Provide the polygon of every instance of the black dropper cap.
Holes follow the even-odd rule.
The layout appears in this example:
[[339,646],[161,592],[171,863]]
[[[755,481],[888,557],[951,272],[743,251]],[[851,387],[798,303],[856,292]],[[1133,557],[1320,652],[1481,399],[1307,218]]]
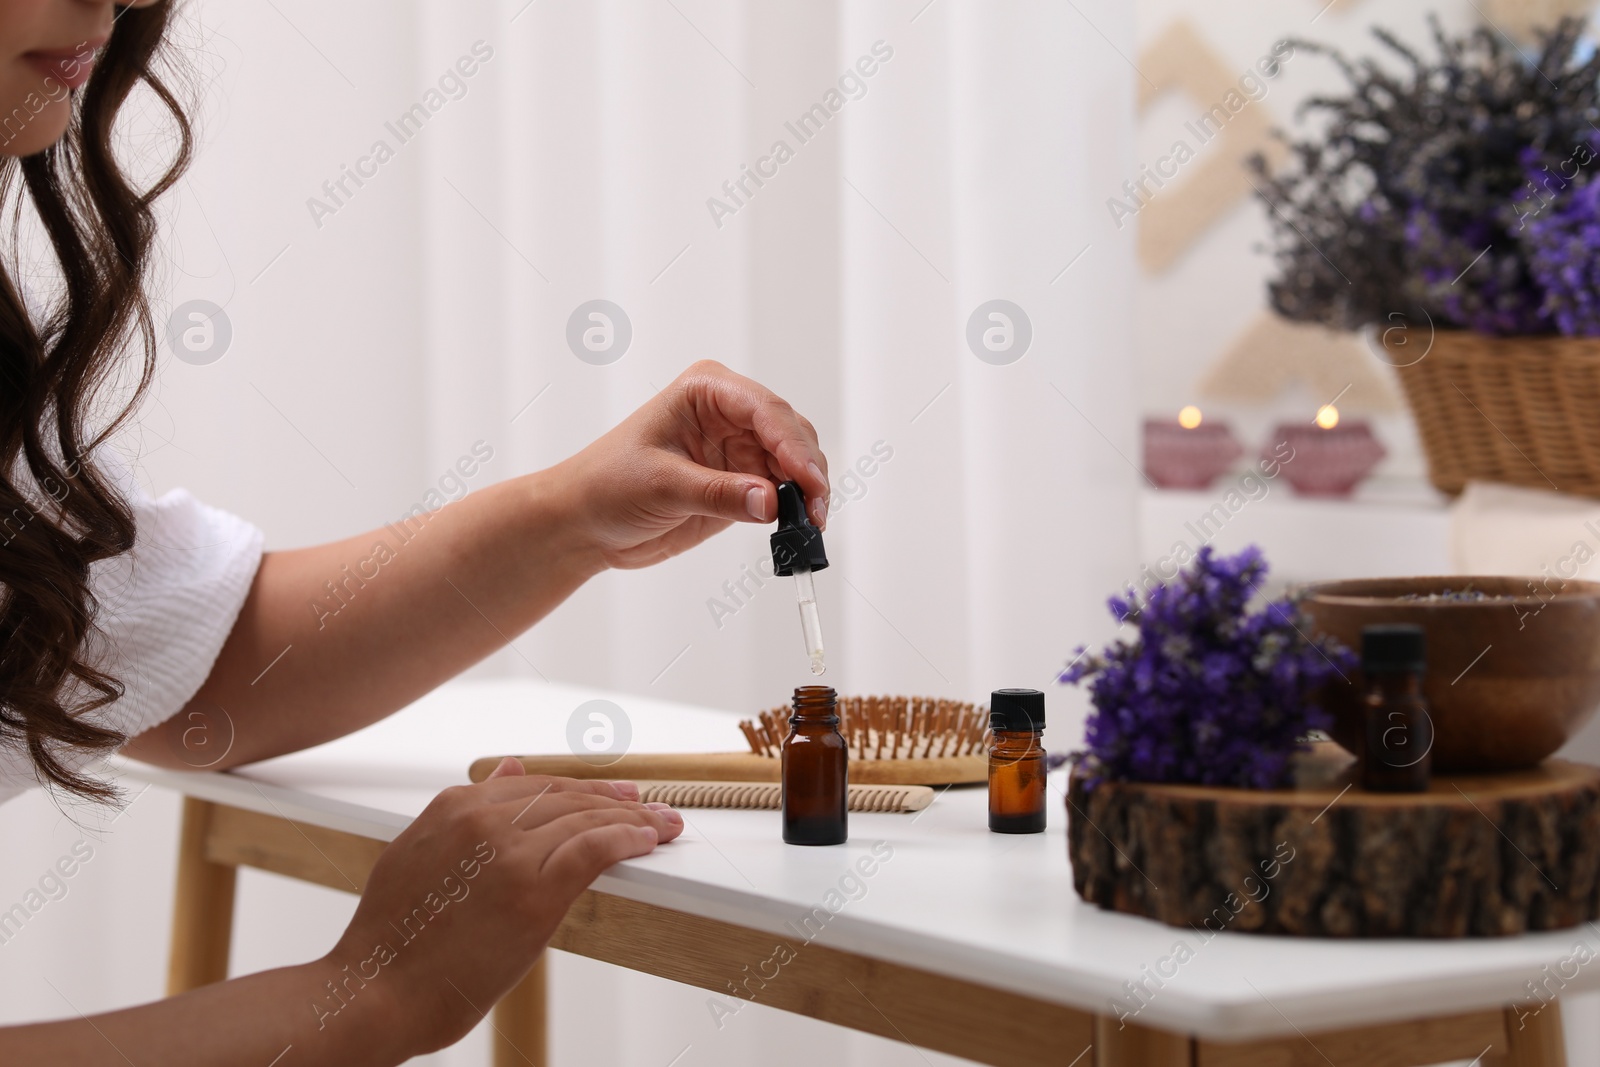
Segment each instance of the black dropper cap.
[[990,703],[990,725],[992,730],[1013,732],[1024,731],[1041,731],[1045,725],[1045,694],[1037,689],[1007,688],[992,691]]
[[1368,673],[1417,672],[1424,670],[1426,665],[1425,634],[1421,626],[1410,624],[1379,624],[1364,627],[1362,633],[1362,670]]
[[778,528],[770,537],[775,575],[790,576],[797,570],[824,570],[828,565],[821,533],[811,522],[806,512],[804,494],[796,481],[785,481],[777,487],[778,509]]

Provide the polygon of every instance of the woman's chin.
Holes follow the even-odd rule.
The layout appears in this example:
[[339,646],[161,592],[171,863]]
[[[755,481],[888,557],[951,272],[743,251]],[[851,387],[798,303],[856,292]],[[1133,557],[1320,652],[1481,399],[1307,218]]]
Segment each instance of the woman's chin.
[[49,101],[38,113],[31,113],[25,108],[14,109],[9,116],[0,117],[0,156],[24,157],[43,151],[61,139],[67,130],[71,116],[71,101],[69,97],[56,101]]

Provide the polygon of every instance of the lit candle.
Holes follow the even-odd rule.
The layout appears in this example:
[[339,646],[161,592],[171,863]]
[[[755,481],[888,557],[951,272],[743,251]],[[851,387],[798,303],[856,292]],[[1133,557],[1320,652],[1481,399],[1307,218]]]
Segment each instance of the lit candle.
[[1182,407],[1178,415],[1178,423],[1185,429],[1195,429],[1202,423],[1202,413],[1200,409],[1193,405]]
[[1331,429],[1338,425],[1339,419],[1338,409],[1333,404],[1327,404],[1318,409],[1315,419],[1316,425],[1323,429]]

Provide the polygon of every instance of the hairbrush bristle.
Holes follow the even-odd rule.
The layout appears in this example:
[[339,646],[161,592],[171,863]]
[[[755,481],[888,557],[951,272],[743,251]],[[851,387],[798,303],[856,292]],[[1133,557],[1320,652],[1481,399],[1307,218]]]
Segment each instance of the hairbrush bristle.
[[[839,729],[848,747],[850,758],[859,760],[920,759],[980,755],[987,751],[989,736],[987,709],[970,703],[930,697],[855,696],[838,698]],[[782,707],[760,712],[756,721],[744,720],[739,724],[753,753],[771,758],[779,757],[783,740],[787,735],[791,708]]]

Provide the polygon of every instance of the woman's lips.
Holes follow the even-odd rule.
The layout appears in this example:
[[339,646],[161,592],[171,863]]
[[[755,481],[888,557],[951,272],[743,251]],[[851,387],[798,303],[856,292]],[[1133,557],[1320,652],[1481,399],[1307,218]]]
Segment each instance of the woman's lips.
[[102,42],[86,42],[73,48],[32,51],[22,57],[48,78],[52,78],[70,89],[75,89],[86,83],[90,76],[98,47]]

